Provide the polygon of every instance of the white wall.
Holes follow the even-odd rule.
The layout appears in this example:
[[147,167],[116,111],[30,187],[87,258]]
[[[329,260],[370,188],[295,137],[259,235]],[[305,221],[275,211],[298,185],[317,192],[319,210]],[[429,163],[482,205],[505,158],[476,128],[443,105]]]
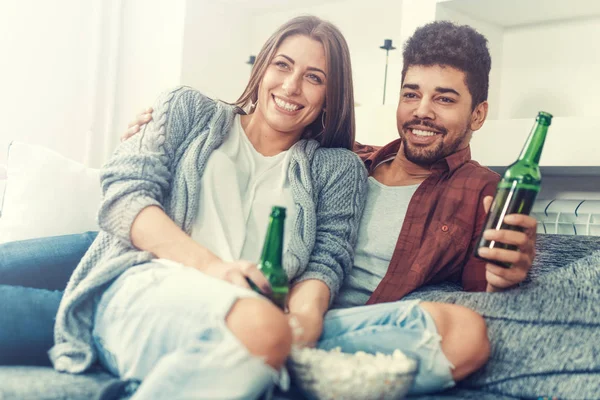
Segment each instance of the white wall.
[[600,52],[598,42],[600,35],[600,18],[582,19],[521,27],[506,30],[504,38],[499,118],[533,118],[539,110],[545,110],[557,116],[573,117],[592,116],[600,117],[600,101],[598,97],[600,90],[600,80],[597,75],[600,70]]
[[188,85],[200,90],[209,96],[229,102],[235,101],[241,94],[247,83],[251,70],[251,66],[245,63],[251,54],[256,54],[250,46],[251,19],[250,12],[242,6],[226,3],[189,0],[186,9],[181,81],[183,85]]
[[1,0],[0,5],[0,87],[2,91],[0,102],[0,164],[6,162],[6,150],[10,141],[15,140],[38,143],[56,150],[78,161],[84,161],[85,135],[91,124],[90,106],[93,90],[90,84],[95,65],[95,53],[94,28],[100,0],[59,0],[48,2],[29,0]]
[[117,145],[119,136],[141,108],[152,104],[158,93],[170,87],[180,84],[181,74],[185,0],[59,0],[52,2],[4,0],[0,3],[0,54],[4,55],[0,68],[0,86],[5,94],[0,97],[0,120],[4,122],[0,128],[0,165],[6,161],[6,149],[10,141],[17,140],[49,147],[72,159],[97,167],[103,163]]
[[123,16],[119,40],[118,63],[114,104],[114,116],[107,133],[111,139],[108,149],[112,152],[118,143],[119,136],[126,130],[128,122],[134,119],[141,109],[152,106],[158,95],[162,92],[180,84],[181,79],[185,10],[186,0],[124,0]]

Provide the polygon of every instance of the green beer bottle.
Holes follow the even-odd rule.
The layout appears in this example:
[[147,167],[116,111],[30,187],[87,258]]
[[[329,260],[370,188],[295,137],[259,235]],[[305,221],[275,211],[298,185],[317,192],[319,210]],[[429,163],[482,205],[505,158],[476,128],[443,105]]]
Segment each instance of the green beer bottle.
[[552,115],[548,113],[539,111],[536,122],[518,159],[508,167],[497,187],[496,193],[481,236],[475,249],[475,256],[483,260],[488,261],[506,268],[510,268],[510,263],[503,263],[496,261],[490,261],[479,255],[479,248],[481,247],[517,250],[516,246],[483,239],[483,231],[490,229],[496,229],[523,230],[518,227],[507,225],[503,222],[505,215],[518,213],[529,215],[541,185],[541,175],[539,167],[539,163],[547,132],[552,120]]
[[273,206],[270,214],[269,223],[260,259],[257,267],[271,284],[272,293],[270,297],[274,304],[283,309],[285,308],[287,298],[289,291],[289,284],[287,275],[283,267],[282,259],[283,255],[284,223],[287,210],[283,207]]

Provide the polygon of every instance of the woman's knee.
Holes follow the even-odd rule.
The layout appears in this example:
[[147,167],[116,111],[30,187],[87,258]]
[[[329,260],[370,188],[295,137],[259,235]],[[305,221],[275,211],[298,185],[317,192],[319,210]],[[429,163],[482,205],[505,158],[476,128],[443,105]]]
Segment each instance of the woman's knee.
[[246,298],[237,300],[226,318],[226,323],[232,332],[253,355],[264,358],[266,363],[277,369],[283,365],[290,351],[292,342],[292,334],[287,318],[281,310],[266,300],[255,298]]
[[487,334],[487,329],[484,318],[472,310],[462,306],[450,304],[423,302],[420,306],[430,313],[435,323],[438,332],[442,337],[442,350],[448,359],[455,367],[452,374],[455,380],[462,379],[478,369],[486,363],[490,354],[490,344]]

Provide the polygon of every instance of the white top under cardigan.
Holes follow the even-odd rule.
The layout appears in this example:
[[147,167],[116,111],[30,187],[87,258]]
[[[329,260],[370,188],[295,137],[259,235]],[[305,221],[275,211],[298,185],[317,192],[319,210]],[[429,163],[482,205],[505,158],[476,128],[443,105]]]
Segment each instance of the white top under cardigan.
[[289,221],[294,221],[295,206],[287,174],[289,164],[290,152],[285,151],[273,156],[264,156],[255,149],[243,129],[240,116],[237,115],[222,145],[213,151],[208,160],[200,182],[200,198],[197,217],[192,228],[192,238],[225,261],[244,260],[255,262],[259,260],[272,206],[282,206],[286,208],[286,219],[284,239],[284,250],[292,232],[292,225]]

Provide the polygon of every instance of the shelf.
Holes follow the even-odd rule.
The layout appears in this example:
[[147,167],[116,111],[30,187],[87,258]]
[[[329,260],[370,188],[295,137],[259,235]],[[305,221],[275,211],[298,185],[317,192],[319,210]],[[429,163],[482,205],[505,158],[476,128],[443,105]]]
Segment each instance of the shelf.
[[[600,176],[600,118],[595,117],[555,117],[549,129],[540,164],[543,173],[554,175],[593,175]],[[471,145],[473,158],[482,164],[501,171],[515,160],[518,156],[534,123],[534,118],[528,119],[496,120],[488,120],[480,130],[474,133]]]
[[[540,169],[542,177],[554,176],[559,177],[572,177],[577,176],[600,177],[600,166],[564,166],[560,167],[554,166],[541,166]],[[503,166],[487,165],[487,167],[501,175],[505,172],[507,165]]]

